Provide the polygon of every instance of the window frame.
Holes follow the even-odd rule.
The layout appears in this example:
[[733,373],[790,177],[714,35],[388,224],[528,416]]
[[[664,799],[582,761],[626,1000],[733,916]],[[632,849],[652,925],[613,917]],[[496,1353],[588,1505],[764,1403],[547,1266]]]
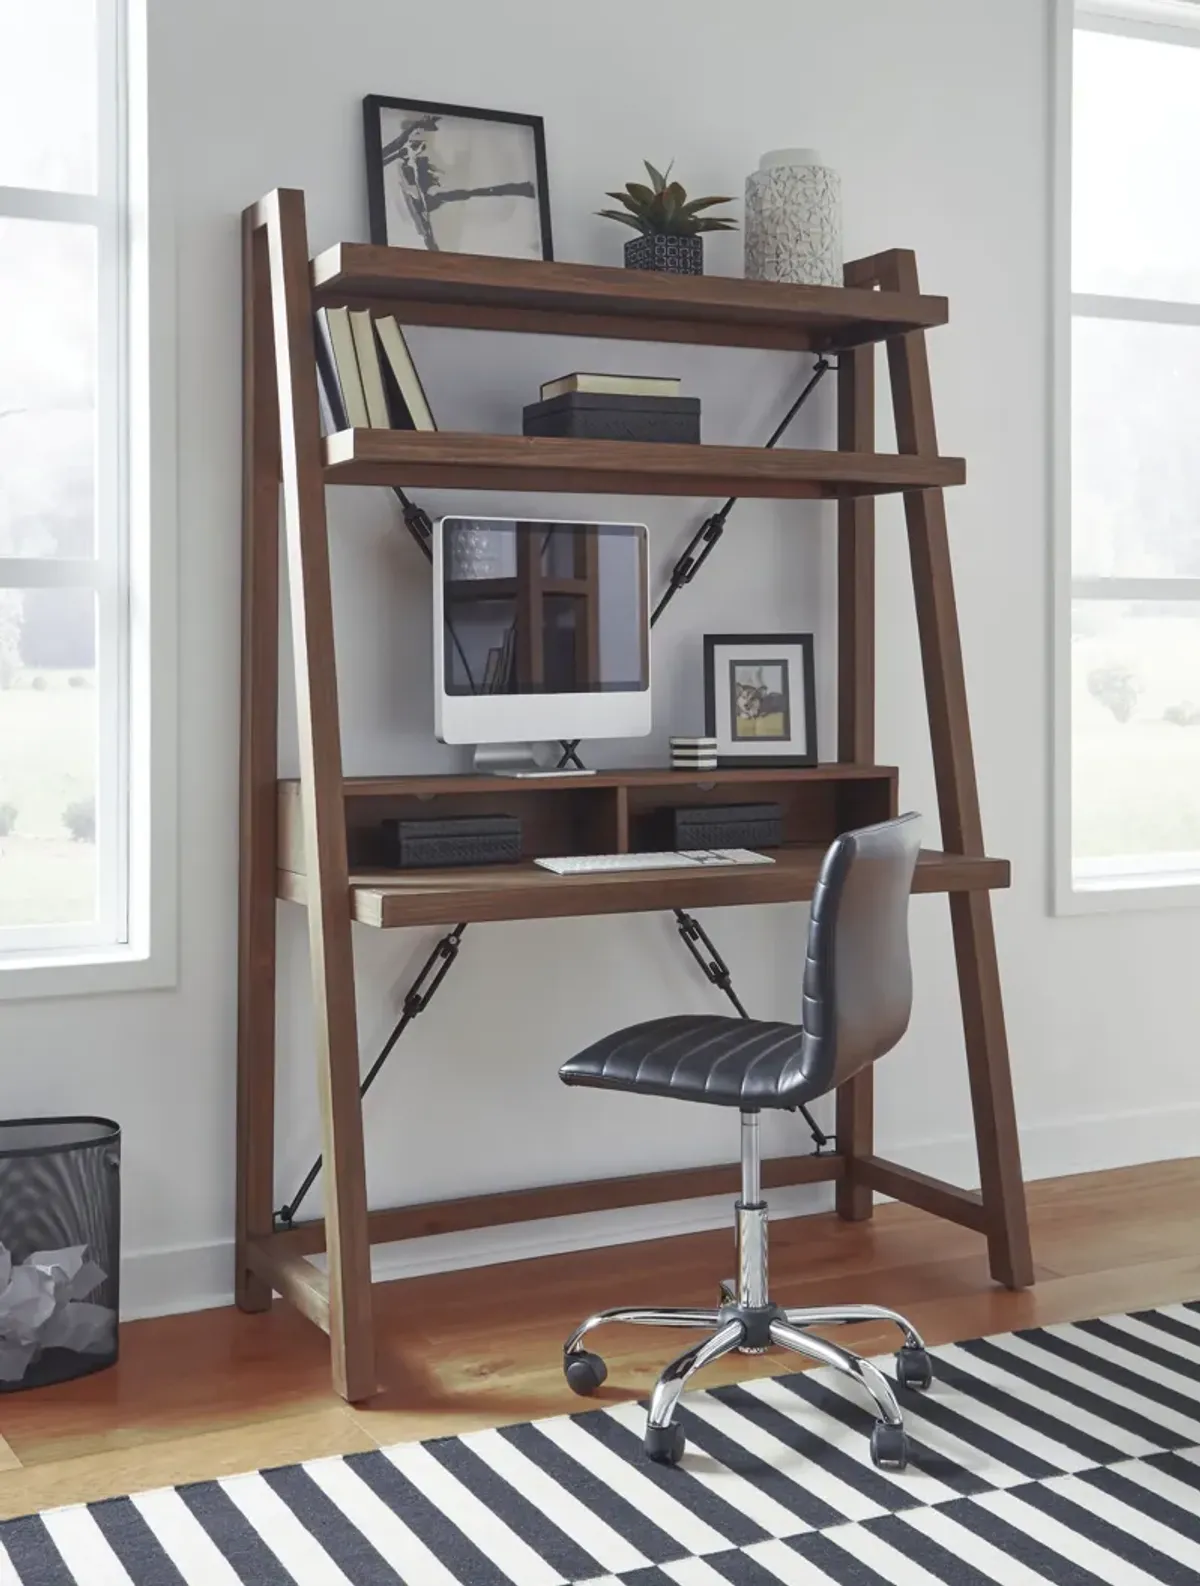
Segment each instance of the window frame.
[[99,145],[96,194],[80,195],[29,189],[0,188],[0,216],[92,224],[97,230],[98,299],[102,307],[97,354],[97,534],[93,558],[0,558],[0,587],[93,587],[97,597],[98,816],[107,805],[114,837],[99,857],[100,908],[95,928],[44,927],[24,932],[25,946],[10,946],[11,934],[0,931],[0,1001],[173,986],[177,977],[177,810],[176,475],[174,246],[169,179],[150,154],[150,59],[154,50],[149,0],[98,0]]
[[1195,0],[1057,0],[1054,13],[1053,62],[1053,165],[1051,185],[1051,405],[1050,444],[1052,731],[1051,909],[1061,915],[1200,906],[1200,866],[1181,868],[1175,855],[1146,855],[1138,866],[1117,859],[1096,863],[1093,883],[1081,885],[1073,850],[1072,813],[1073,732],[1071,663],[1072,608],[1074,599],[1181,601],[1200,603],[1200,578],[1083,577],[1074,575],[1072,536],[1072,335],[1075,318],[1100,318],[1173,325],[1200,325],[1200,304],[1072,291],[1072,141],[1074,36],[1077,29],[1200,48],[1200,4]]

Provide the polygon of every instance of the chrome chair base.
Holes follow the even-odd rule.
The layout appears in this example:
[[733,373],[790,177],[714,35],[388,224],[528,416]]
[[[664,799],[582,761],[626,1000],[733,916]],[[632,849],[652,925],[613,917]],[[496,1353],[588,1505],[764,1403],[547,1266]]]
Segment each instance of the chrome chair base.
[[[688,1382],[696,1373],[734,1351],[761,1354],[773,1345],[839,1371],[857,1384],[877,1419],[871,1441],[872,1458],[880,1468],[903,1469],[909,1452],[902,1415],[890,1381],[872,1362],[806,1329],[869,1321],[891,1321],[902,1331],[904,1341],[897,1356],[897,1377],[903,1387],[928,1388],[932,1379],[930,1360],[920,1335],[904,1317],[886,1308],[864,1305],[783,1310],[769,1305],[758,1315],[742,1313],[735,1303],[717,1309],[657,1308],[618,1308],[597,1313],[582,1324],[564,1345],[564,1370],[569,1386],[584,1396],[594,1393],[608,1376],[602,1358],[582,1348],[584,1337],[595,1328],[614,1323],[697,1329],[706,1335],[676,1357],[661,1374],[650,1398],[645,1445],[649,1458],[674,1465],[684,1450],[682,1431],[674,1424],[675,1408]],[[765,1334],[767,1343],[756,1341]]]
[[644,1445],[651,1460],[675,1465],[684,1449],[684,1435],[674,1418],[679,1399],[691,1377],[731,1352],[762,1354],[773,1345],[835,1370],[856,1382],[876,1418],[871,1438],[872,1461],[882,1469],[904,1469],[909,1455],[903,1420],[891,1383],[873,1363],[807,1329],[871,1321],[889,1321],[902,1331],[903,1343],[897,1354],[897,1380],[902,1387],[923,1390],[932,1384],[932,1365],[921,1336],[905,1317],[885,1307],[862,1305],[785,1309],[770,1303],[767,1290],[767,1209],[758,1192],[757,1114],[743,1114],[743,1196],[735,1208],[739,1265],[738,1279],[721,1282],[721,1306],[713,1308],[618,1308],[597,1312],[576,1329],[564,1346],[564,1372],[569,1386],[579,1395],[592,1395],[607,1378],[607,1369],[601,1357],[582,1347],[585,1337],[595,1328],[615,1323],[693,1329],[706,1334],[666,1366],[652,1392]]

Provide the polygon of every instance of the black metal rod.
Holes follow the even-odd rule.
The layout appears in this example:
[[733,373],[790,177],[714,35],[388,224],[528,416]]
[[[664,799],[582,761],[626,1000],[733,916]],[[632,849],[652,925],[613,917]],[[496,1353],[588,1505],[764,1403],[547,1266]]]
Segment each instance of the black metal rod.
[[401,506],[404,522],[410,533],[428,560],[432,562],[432,548],[433,528],[432,521],[426,511],[411,500],[400,486],[394,486],[393,490]]
[[[811,377],[765,444],[765,449],[773,449],[783,434],[830,368],[834,366],[831,360],[821,355],[816,361]],[[732,505],[732,499],[726,506]]]
[[[359,1087],[360,1100],[367,1094],[397,1043],[409,1025],[428,1005],[444,980],[458,955],[462,937],[467,927],[467,922],[462,922],[438,942],[412,983],[404,999],[400,1016],[392,1031]],[[306,1175],[294,1197],[276,1212],[276,1223],[284,1228],[292,1225],[299,1209],[322,1170],[323,1156],[319,1155]],[[432,972],[433,976],[427,987],[425,983]]]
[[[728,517],[740,498],[731,495],[719,509],[704,520],[672,569],[666,589],[659,599],[650,616],[650,628],[654,626],[679,590],[692,582],[723,534]],[[773,449],[826,374],[835,365],[822,355],[816,361],[811,376],[765,443],[764,450]],[[577,752],[581,739],[560,741],[564,752],[556,767],[561,770],[571,764],[582,768]]]
[[[411,536],[428,561],[432,562],[433,525],[428,513],[409,498],[401,487],[393,486],[393,491],[401,506],[404,522]],[[445,625],[463,667],[470,688],[474,691],[476,686],[468,658],[451,620],[446,615]]]
[[[732,495],[703,522],[672,570],[667,588],[654,609],[650,622],[652,628],[680,589],[693,581],[723,534],[728,517],[740,498]],[[810,378],[778,424],[763,449],[772,450],[832,366],[831,362],[822,356],[817,360]]]

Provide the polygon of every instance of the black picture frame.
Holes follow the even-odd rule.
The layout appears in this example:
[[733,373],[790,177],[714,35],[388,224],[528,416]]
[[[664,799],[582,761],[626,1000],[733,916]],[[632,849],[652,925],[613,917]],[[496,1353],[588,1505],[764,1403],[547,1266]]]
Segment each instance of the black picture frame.
[[[422,115],[441,116],[529,128],[533,135],[536,196],[540,224],[541,256],[546,261],[554,260],[544,124],[541,116],[389,96],[369,95],[362,101],[366,155],[370,241],[375,244],[389,246],[385,184],[385,157],[382,120],[384,110],[412,111]],[[498,256],[527,257],[522,254]]]
[[[818,764],[814,639],[811,633],[781,634],[704,635],[704,679],[705,735],[718,739],[718,765],[731,768],[802,767]],[[762,750],[751,753],[731,753],[721,745],[732,742],[731,722],[736,712],[731,692],[734,686],[733,668],[740,664],[756,666],[784,666],[787,670],[787,684],[780,711],[788,741],[773,751],[764,738]],[[790,732],[798,701],[802,704],[804,727],[804,748],[798,753],[790,741]],[[757,652],[739,664],[736,653],[739,647]],[[798,680],[790,674],[797,656],[802,676]],[[764,658],[763,648],[776,652]]]

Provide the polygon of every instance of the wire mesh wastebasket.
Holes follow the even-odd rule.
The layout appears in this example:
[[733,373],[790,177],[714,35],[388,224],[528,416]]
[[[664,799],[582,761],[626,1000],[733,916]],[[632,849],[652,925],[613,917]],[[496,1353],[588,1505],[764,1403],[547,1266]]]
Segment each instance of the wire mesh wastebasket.
[[116,1362],[118,1351],[120,1228],[120,1126],[94,1116],[0,1121],[0,1392],[41,1386],[98,1371]]

